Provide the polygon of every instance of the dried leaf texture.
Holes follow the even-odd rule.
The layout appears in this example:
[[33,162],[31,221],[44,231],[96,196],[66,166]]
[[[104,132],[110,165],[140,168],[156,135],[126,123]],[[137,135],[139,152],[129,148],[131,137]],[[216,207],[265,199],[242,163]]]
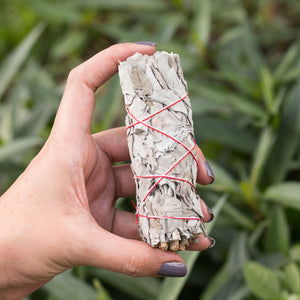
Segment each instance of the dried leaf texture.
[[127,114],[126,120],[128,143],[131,159],[131,167],[135,176],[137,191],[137,211],[139,230],[141,238],[153,247],[159,247],[164,250],[182,250],[198,237],[200,233],[206,233],[202,220],[203,214],[201,210],[199,197],[195,193],[197,166],[191,106],[178,54],[164,52],[157,52],[151,56],[137,53],[119,65],[119,73],[122,90],[124,95]]

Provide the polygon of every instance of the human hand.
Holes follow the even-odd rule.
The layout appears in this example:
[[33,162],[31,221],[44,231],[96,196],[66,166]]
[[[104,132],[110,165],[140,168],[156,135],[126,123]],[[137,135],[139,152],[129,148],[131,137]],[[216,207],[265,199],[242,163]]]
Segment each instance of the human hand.
[[[44,284],[56,275],[74,266],[81,265],[89,265],[135,276],[172,275],[184,276],[185,266],[181,257],[176,253],[154,249],[139,239],[135,216],[131,213],[115,209],[115,202],[118,197],[135,196],[135,184],[129,165],[112,166],[113,162],[127,161],[129,157],[125,128],[117,128],[91,135],[90,128],[95,102],[94,94],[97,88],[116,72],[118,63],[137,52],[152,55],[155,51],[155,46],[129,43],[113,46],[99,53],[70,72],[63,97],[50,135],[45,145],[21,176],[0,199],[0,234],[1,238],[0,253],[0,299],[18,299],[25,296]],[[197,154],[199,162],[198,173],[198,182],[202,184],[212,183],[212,176],[201,150],[197,148]],[[203,250],[209,247],[213,240],[207,237],[200,236],[199,242],[190,246],[190,250]],[[206,222],[212,218],[212,214],[201,199],[201,204]]]

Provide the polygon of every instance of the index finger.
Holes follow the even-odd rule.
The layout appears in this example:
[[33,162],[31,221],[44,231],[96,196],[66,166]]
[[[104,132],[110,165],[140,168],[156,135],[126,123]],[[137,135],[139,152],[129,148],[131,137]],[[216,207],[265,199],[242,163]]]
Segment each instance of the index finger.
[[118,62],[126,59],[137,52],[150,55],[155,52],[155,44],[151,45],[146,45],[131,43],[120,44],[114,45],[100,52],[75,68],[70,73],[66,85],[65,90],[58,112],[54,126],[59,128],[60,131],[66,129],[69,134],[73,132],[78,135],[78,130],[82,130],[89,133],[92,119],[95,102],[95,97],[94,93],[100,85],[101,85],[118,71]]

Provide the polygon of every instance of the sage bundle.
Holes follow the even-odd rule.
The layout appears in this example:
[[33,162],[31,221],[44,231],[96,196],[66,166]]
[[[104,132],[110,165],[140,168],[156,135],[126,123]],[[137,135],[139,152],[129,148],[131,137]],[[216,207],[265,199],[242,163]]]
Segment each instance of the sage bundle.
[[137,53],[119,64],[119,73],[121,86],[125,101],[125,107],[127,111],[126,122],[128,144],[131,160],[131,167],[135,177],[137,196],[136,215],[138,220],[139,232],[143,240],[153,247],[158,247],[164,250],[183,250],[201,234],[205,232],[199,196],[195,192],[196,188],[197,160],[195,152],[196,145],[194,135],[191,106],[188,94],[186,81],[184,79],[179,57],[176,53],[157,52],[151,56]]

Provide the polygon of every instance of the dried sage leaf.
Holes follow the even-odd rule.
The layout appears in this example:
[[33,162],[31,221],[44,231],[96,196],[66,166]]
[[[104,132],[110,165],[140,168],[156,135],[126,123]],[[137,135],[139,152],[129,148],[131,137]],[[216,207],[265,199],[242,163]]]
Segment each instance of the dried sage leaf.
[[128,143],[131,160],[131,167],[135,177],[137,197],[137,211],[139,231],[142,239],[153,247],[158,247],[164,250],[183,250],[201,234],[205,232],[199,196],[195,192],[197,165],[191,105],[188,95],[186,82],[184,78],[178,55],[162,51],[150,56],[137,53],[119,64],[119,73],[121,86],[125,101],[125,107],[127,111],[126,120]]

